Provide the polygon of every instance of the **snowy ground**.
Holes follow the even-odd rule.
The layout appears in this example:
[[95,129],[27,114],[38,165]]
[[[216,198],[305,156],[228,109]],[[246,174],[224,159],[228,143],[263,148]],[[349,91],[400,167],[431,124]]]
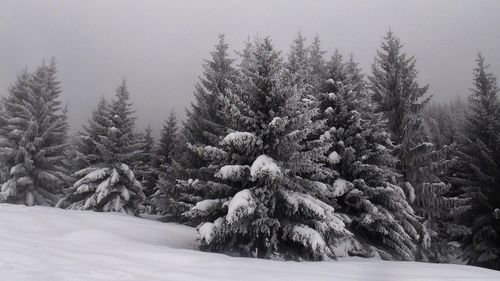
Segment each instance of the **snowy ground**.
[[194,243],[195,231],[191,228],[179,225],[162,223],[119,214],[72,211],[43,207],[29,207],[6,204],[0,204],[0,280],[160,280],[340,280],[344,281],[359,280],[401,281],[426,280],[500,280],[500,272],[467,266],[453,265],[443,265],[408,262],[387,262],[376,260],[358,259],[348,259],[337,262],[283,262],[245,258],[237,258],[197,251]]

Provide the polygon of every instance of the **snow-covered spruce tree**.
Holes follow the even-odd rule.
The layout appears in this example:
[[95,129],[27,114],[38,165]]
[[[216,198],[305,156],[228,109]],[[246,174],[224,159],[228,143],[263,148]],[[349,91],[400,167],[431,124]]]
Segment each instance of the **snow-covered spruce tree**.
[[[5,182],[7,178],[8,172],[6,165],[1,161],[0,162],[0,183],[4,183]],[[1,101],[0,104],[0,116],[3,116],[3,105]],[[2,197],[3,198],[0,194],[0,201],[2,201]],[[1,192],[1,188],[0,190]]]
[[315,37],[312,43],[308,46],[306,46],[306,38],[299,32],[293,41],[285,65],[289,78],[294,85],[305,88],[304,93],[304,97],[310,99],[314,99],[314,97],[324,85],[326,74],[326,63],[323,57],[325,52],[321,50],[320,41],[318,36]]
[[449,103],[441,104],[433,103],[425,108],[424,114],[428,120],[431,120],[430,133],[433,143],[440,148],[446,145],[450,145],[458,141],[462,137],[465,120],[465,114],[467,110],[467,104],[461,100],[460,97],[457,97]]
[[463,204],[453,209],[453,213],[459,226],[452,229],[454,235],[463,237],[464,257],[469,264],[487,267],[494,269],[500,269],[500,139],[500,102],[498,96],[499,89],[494,74],[487,72],[487,67],[482,56],[478,55],[477,66],[474,70],[474,87],[469,98],[469,112],[466,119],[465,130],[465,136],[458,147],[458,162],[454,167],[451,180],[456,189]]
[[354,59],[354,55],[350,54],[348,61],[345,61],[341,53],[337,50],[335,50],[334,53],[328,62],[326,63],[325,70],[327,81],[330,79],[336,83],[327,83],[322,90],[335,91],[340,90],[336,87],[341,85],[344,86],[349,85],[351,91],[358,92],[364,92],[366,89],[366,85],[365,81],[358,64]]
[[333,186],[336,211],[350,218],[348,229],[353,233],[360,244],[365,246],[365,252],[359,254],[376,254],[385,259],[414,260],[422,226],[410,205],[404,192],[397,180],[399,176],[396,167],[397,159],[392,154],[394,147],[390,139],[390,134],[386,133],[385,124],[381,115],[374,112],[359,69],[352,58],[346,63],[338,53],[329,63],[327,71],[331,73],[337,72],[337,77],[344,81],[327,80],[324,93],[318,96],[321,115],[326,121],[326,131],[321,135],[321,139],[332,144],[328,154],[328,158],[325,168],[335,175],[330,182],[324,182]]
[[293,84],[300,85],[310,85],[312,81],[311,80],[312,69],[308,58],[309,53],[306,44],[306,38],[299,32],[296,37],[293,41],[290,47],[290,53],[288,54],[288,58],[285,66],[288,71],[288,73]]
[[[328,77],[328,79],[331,79],[336,82],[342,82],[344,85],[347,80],[346,74],[347,76],[347,74],[345,70],[345,64],[344,59],[342,55],[337,48],[335,50],[329,61],[326,64],[326,77]],[[335,86],[337,84],[332,84],[334,85],[329,85],[329,87]]]
[[141,184],[137,181],[132,168],[134,157],[140,153],[134,132],[135,120],[125,81],[117,88],[115,97],[111,104],[102,101],[93,115],[89,126],[85,130],[89,134],[81,137],[85,139],[96,137],[92,142],[94,154],[89,154],[89,166],[75,173],[74,176],[78,179],[68,191],[68,195],[59,202],[57,206],[73,209],[100,211],[106,212],[113,211],[131,214],[137,214],[140,209],[145,198]]
[[[169,214],[170,219],[183,221],[182,213],[188,210],[209,192],[206,188],[202,189],[196,188],[191,184],[195,178],[207,180],[214,178],[215,171],[207,165],[206,158],[200,156],[194,147],[201,146],[216,146],[226,134],[227,123],[231,116],[220,114],[219,110],[222,106],[222,98],[231,91],[235,81],[237,73],[233,65],[233,59],[228,56],[228,45],[225,41],[224,36],[220,34],[219,41],[211,55],[211,59],[205,61],[203,68],[203,74],[195,89],[195,100],[187,114],[187,119],[184,124],[181,136],[186,146],[182,148],[183,153],[179,157],[178,161],[173,162],[167,169],[166,173],[158,183],[158,201],[160,211]],[[171,181],[173,175],[177,180]],[[197,223],[192,219],[191,224]]]
[[196,85],[195,94],[195,102],[191,104],[191,110],[187,110],[187,119],[183,128],[183,134],[187,142],[194,144],[198,143],[205,144],[215,144],[220,141],[219,137],[225,128],[224,123],[224,116],[216,115],[217,109],[221,107],[220,101],[220,97],[230,90],[230,88],[235,81],[236,71],[233,66],[234,59],[230,58],[228,52],[229,47],[224,38],[224,35],[219,35],[219,41],[214,51],[210,53],[212,59],[204,61],[203,70],[203,75],[200,79],[200,82]]
[[113,127],[108,101],[104,98],[101,98],[97,105],[96,109],[92,113],[91,117],[88,121],[88,125],[83,125],[82,131],[79,132],[75,140],[76,151],[74,160],[77,164],[79,170],[98,163],[102,161],[102,156],[96,143],[101,141],[101,136],[106,136],[110,127]]
[[[420,86],[417,79],[416,61],[414,57],[408,57],[402,50],[402,45],[397,37],[389,30],[383,41],[372,68],[372,76],[369,77],[373,100],[377,106],[375,111],[383,113],[388,122],[388,127],[391,137],[397,148],[396,153],[400,161],[398,167],[403,174],[402,181],[406,183],[407,196],[411,194],[414,187],[415,199],[413,206],[415,211],[426,219],[422,247],[419,259],[441,261],[447,258],[441,255],[436,257],[436,253],[449,248],[440,230],[444,230],[438,224],[449,219],[441,211],[446,208],[439,203],[448,200],[442,196],[449,192],[450,186],[444,183],[440,178],[453,161],[447,159],[446,154],[447,148],[438,151],[430,141],[427,123],[422,112],[431,98],[426,96],[428,86]],[[432,235],[434,239],[434,245],[430,244]],[[431,246],[439,249],[428,251]]]
[[403,46],[398,38],[390,30],[385,37],[381,45],[381,49],[377,51],[377,56],[372,66],[372,74],[369,78],[371,85],[373,101],[377,103],[377,110],[384,113],[388,121],[388,126],[393,136],[393,140],[398,144],[402,143],[407,125],[407,123],[416,117],[426,105],[431,98],[426,96],[428,85],[421,87],[417,81],[417,71],[415,65],[416,61],[415,57],[408,57],[402,50]]
[[320,92],[319,90],[323,85],[326,78],[326,72],[325,74],[326,68],[326,63],[324,58],[324,54],[327,53],[321,49],[321,43],[319,37],[315,36],[312,43],[308,47],[308,63],[310,67],[310,83],[313,89],[313,94]]
[[134,168],[136,177],[143,187],[143,191],[147,197],[151,196],[153,194],[156,183],[157,177],[157,171],[154,166],[156,159],[157,155],[154,150],[155,148],[155,141],[152,135],[152,130],[149,124],[144,131],[144,132],[138,135],[139,141],[140,142],[139,147],[140,152],[134,159]]
[[[167,120],[164,122],[160,138],[155,149],[156,154],[154,167],[157,172],[157,181],[155,187],[155,191],[151,199],[153,205],[159,214],[166,215],[165,220],[175,220],[179,221],[179,214],[187,210],[190,206],[185,206],[181,203],[177,201],[179,199],[176,187],[176,179],[183,177],[183,169],[177,160],[181,154],[188,154],[188,151],[179,151],[180,147],[180,143],[176,116],[174,111],[172,110]],[[183,162],[187,166],[190,162]]]
[[34,73],[23,72],[9,91],[9,95],[2,99],[3,109],[0,113],[0,163],[8,172],[5,179],[2,183],[0,196],[7,202],[30,205],[54,205],[62,192],[62,189],[69,179],[66,171],[65,154],[68,125],[65,110],[61,105],[59,98],[61,92],[60,83],[57,79],[57,70],[54,58],[48,65],[44,63],[36,69]]
[[352,235],[345,227],[346,217],[337,214],[329,204],[334,197],[333,190],[312,178],[321,179],[327,177],[319,164],[330,145],[318,140],[305,143],[306,137],[321,127],[322,121],[313,122],[312,117],[318,112],[311,105],[311,101],[302,97],[305,89],[291,84],[279,53],[273,47],[269,38],[256,40],[246,48],[241,65],[241,75],[237,84],[237,90],[228,95],[221,111],[232,117],[229,121],[230,131],[216,146],[197,146],[192,148],[209,161],[209,167],[216,171],[214,181],[195,179],[190,183],[194,188],[210,190],[204,200],[198,202],[185,216],[204,221],[199,227],[198,241],[202,250],[265,258],[308,260],[327,260],[345,253],[354,241]]
[[155,149],[155,154],[157,155],[155,167],[158,168],[171,164],[177,152],[178,136],[177,118],[175,113],[172,109],[168,118],[164,123],[161,131],[161,135],[159,140]]

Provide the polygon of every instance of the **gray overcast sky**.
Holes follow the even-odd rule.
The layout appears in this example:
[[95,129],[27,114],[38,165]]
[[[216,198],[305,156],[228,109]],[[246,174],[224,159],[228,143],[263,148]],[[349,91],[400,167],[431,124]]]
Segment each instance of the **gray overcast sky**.
[[121,0],[107,1],[83,0],[48,1],[32,0],[0,0],[0,94],[5,96],[8,87],[23,68],[32,69],[45,58],[56,56],[63,85],[63,99],[69,103],[69,116],[73,131],[80,128],[101,96],[111,97],[122,78],[126,77],[137,111],[139,127],[149,123],[157,130],[172,106],[183,119],[184,109],[191,102],[194,85],[201,72],[202,59],[208,58],[219,33],[225,33],[232,50],[240,50],[249,35],[270,35],[277,47],[287,52],[289,44],[299,29],[309,40],[317,33],[329,55],[336,47],[345,54],[354,53],[362,68],[367,72],[382,38],[389,27],[401,38],[408,53],[416,55],[421,80],[430,84],[430,91],[439,102],[458,95],[466,96],[471,83],[471,73],[477,51],[482,51],[495,74],[500,74],[500,1],[466,1],[432,0],[406,1],[399,0],[357,1],[328,1],[308,0],[300,1],[260,0],[244,1],[230,0],[196,1],[192,0],[176,1]]

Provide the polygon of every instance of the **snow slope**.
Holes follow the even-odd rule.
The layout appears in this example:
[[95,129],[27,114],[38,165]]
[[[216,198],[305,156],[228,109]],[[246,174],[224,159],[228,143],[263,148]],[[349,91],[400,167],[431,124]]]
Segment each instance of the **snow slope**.
[[340,280],[344,281],[361,280],[397,281],[430,280],[500,280],[500,272],[467,266],[453,265],[443,265],[409,262],[387,262],[370,259],[351,258],[335,262],[283,262],[245,258],[236,258],[218,254],[206,253],[195,250],[195,230],[185,226],[169,224],[112,213],[97,213],[86,211],[74,211],[43,207],[29,207],[6,204],[0,204],[0,280],[165,280]]

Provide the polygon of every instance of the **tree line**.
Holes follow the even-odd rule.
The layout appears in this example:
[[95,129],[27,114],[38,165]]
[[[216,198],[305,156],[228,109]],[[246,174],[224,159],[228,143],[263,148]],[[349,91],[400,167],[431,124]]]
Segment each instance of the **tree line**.
[[203,73],[195,87],[194,99],[180,128],[173,111],[165,122],[157,141],[149,127],[140,133],[135,124],[135,112],[124,80],[111,100],[101,99],[76,138],[69,138],[66,111],[59,98],[61,92],[55,60],[19,75],[0,104],[0,202],[108,212],[125,212],[132,215],[144,213],[159,214],[162,220],[197,226],[199,249],[233,255],[286,260],[328,260],[346,256],[380,257],[384,259],[447,262],[465,261],[469,264],[500,269],[500,107],[496,79],[479,53],[468,103],[456,99],[447,104],[431,103],[428,86],[419,84],[415,57],[406,54],[400,41],[391,31],[382,40],[369,76],[365,77],[352,54],[346,58],[336,50],[328,59],[317,36],[309,43],[299,32],[286,55],[276,49],[269,37],[249,39],[236,57],[232,56],[223,34],[203,66]]

